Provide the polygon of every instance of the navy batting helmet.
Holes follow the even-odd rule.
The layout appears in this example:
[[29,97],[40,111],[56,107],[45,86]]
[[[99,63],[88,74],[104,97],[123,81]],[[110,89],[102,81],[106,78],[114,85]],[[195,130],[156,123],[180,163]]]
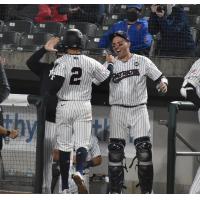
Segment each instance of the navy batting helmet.
[[64,43],[65,48],[75,48],[82,49],[83,47],[83,35],[80,30],[76,29],[68,29],[65,34],[63,43]]

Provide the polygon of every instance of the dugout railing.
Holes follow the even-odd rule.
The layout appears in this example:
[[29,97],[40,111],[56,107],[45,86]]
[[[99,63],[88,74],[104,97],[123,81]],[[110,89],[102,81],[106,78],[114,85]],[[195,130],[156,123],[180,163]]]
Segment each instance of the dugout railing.
[[[194,152],[195,149],[183,138],[178,134],[177,133],[176,129],[177,121],[177,114],[179,110],[188,110],[186,111],[192,110],[196,110],[196,108],[193,103],[184,101],[173,101],[175,102],[171,102],[169,106],[169,114],[167,126],[168,126],[168,135],[167,154],[167,194],[174,194],[175,190],[175,172],[176,160],[176,156],[200,156],[200,152]],[[185,152],[187,151],[181,152],[177,152],[176,149],[176,137],[177,137],[191,150],[193,151],[191,152]]]
[[5,128],[12,129],[12,128],[19,129],[19,136],[15,139],[6,138],[4,137],[2,141],[2,145],[0,163],[0,193],[42,193],[43,167],[43,148],[45,125],[45,109],[46,111],[45,101],[42,97],[33,95],[19,95],[11,94],[6,101],[4,101],[1,105],[3,112],[3,124]]

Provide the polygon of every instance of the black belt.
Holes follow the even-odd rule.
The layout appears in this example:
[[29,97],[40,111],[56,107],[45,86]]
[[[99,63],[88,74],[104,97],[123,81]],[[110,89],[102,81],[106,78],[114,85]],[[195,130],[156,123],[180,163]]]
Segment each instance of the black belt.
[[111,106],[118,106],[128,108],[132,108],[144,105],[146,105],[146,103],[141,103],[143,104],[140,104],[132,106],[124,105],[118,104],[114,104]]

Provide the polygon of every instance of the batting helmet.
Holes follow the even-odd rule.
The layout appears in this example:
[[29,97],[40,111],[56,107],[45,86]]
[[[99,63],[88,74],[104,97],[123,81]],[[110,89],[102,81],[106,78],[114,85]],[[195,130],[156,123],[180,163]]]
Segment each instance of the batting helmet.
[[75,48],[82,49],[83,47],[83,35],[80,30],[76,29],[70,29],[66,31],[63,41],[65,48]]

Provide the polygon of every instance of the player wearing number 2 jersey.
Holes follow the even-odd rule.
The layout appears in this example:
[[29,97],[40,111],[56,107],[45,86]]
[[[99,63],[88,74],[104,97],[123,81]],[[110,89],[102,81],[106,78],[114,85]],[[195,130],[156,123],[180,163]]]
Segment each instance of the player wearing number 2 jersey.
[[[92,84],[92,80],[95,79],[99,82],[102,82],[109,77],[110,72],[105,67],[95,60],[91,58],[81,54],[81,52],[83,37],[82,33],[76,29],[70,29],[66,32],[65,47],[67,53],[63,56],[55,61],[54,67],[50,73],[50,76],[52,80],[51,86],[51,94],[57,94],[59,101],[57,106],[56,119],[56,123],[57,127],[56,130],[58,134],[57,141],[57,149],[59,149],[60,168],[62,180],[62,189],[64,193],[68,188],[68,176],[70,161],[70,153],[75,146],[76,154],[76,173],[72,176],[77,185],[82,188],[82,193],[87,193],[87,191],[82,178],[83,170],[83,165],[86,160],[91,131],[92,113],[90,100],[91,98]],[[72,142],[72,133],[74,136],[74,142]]]

